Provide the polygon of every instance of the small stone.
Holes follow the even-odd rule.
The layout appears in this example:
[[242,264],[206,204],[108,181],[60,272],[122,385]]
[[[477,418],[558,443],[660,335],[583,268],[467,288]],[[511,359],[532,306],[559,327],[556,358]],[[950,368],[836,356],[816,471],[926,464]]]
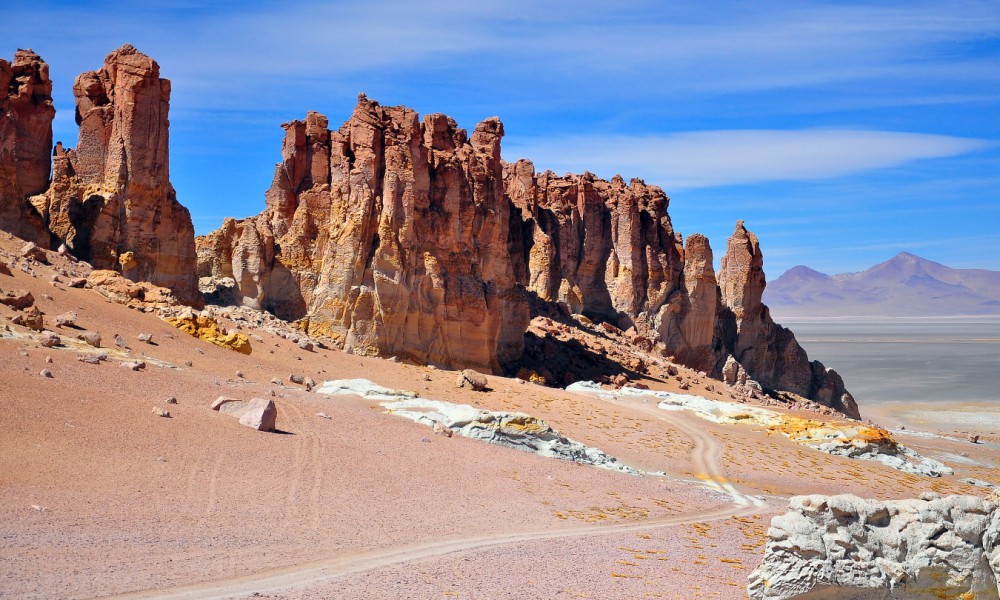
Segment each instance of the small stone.
[[87,331],[78,335],[77,338],[83,341],[89,345],[93,347],[100,347],[101,345],[102,338],[100,334],[96,332],[91,331]]
[[318,412],[320,413],[316,413],[316,416],[321,418],[329,420],[333,418],[325,412]]
[[53,362],[53,360],[51,356],[46,356],[45,361],[46,364],[52,364]]
[[423,381],[428,381],[426,382],[432,381],[432,379],[430,375],[428,374],[424,374],[423,377]]
[[33,242],[27,242],[20,250],[20,256],[28,259],[37,261],[45,264],[48,262],[44,251]]
[[302,385],[305,381],[303,376],[298,374],[291,374],[287,378],[293,383]]
[[193,365],[192,361],[188,360],[186,360],[185,362],[184,360],[184,365],[188,367],[192,367]]
[[51,332],[44,332],[37,342],[44,347],[50,348],[61,344],[61,338],[57,335]]
[[77,360],[89,364],[100,364],[101,360],[98,356],[86,355],[78,355]]
[[157,416],[166,418],[170,418],[171,416],[170,412],[165,409],[158,407],[154,407],[151,413]]
[[168,397],[166,401],[167,404],[178,404],[178,401],[176,397]]
[[682,390],[687,390],[690,388],[690,384],[685,380],[686,381],[682,381],[678,384],[678,388]]
[[460,373],[456,382],[456,387],[462,388],[467,387],[475,391],[483,391],[487,388],[488,382],[487,378],[482,374],[470,369],[466,369]]
[[453,431],[448,427],[444,425],[438,421],[433,422],[432,429],[435,434],[441,435],[445,437],[451,438],[453,435]]
[[54,318],[55,324],[58,327],[71,326],[75,325],[78,318],[78,314],[74,311],[68,311],[68,312],[58,315]]
[[68,281],[68,286],[72,288],[84,288],[88,281],[84,278],[73,278]]
[[152,334],[145,333],[141,333],[137,335],[137,340],[141,342],[147,343],[151,343],[152,341]]
[[974,434],[969,436],[969,441],[974,444],[978,444],[980,440],[980,436]]
[[52,372],[48,368],[44,368],[40,373],[41,376],[47,378],[52,378],[53,376]]
[[21,289],[9,290],[0,297],[0,303],[8,306],[16,310],[24,310],[34,304],[34,298],[29,291]]
[[123,336],[119,334],[115,334],[114,339],[116,346],[121,347],[127,347],[126,341]]
[[236,377],[242,379],[244,378],[244,373],[241,371],[237,371],[236,373]]
[[282,384],[283,386],[283,381],[275,376],[270,379],[272,384],[281,386]]
[[308,351],[313,351],[314,347],[313,343],[307,340],[302,340],[298,342],[298,347],[303,350]]
[[138,371],[145,368],[146,364],[142,361],[137,360],[135,361],[129,361],[121,363],[122,366],[129,369],[133,371]]

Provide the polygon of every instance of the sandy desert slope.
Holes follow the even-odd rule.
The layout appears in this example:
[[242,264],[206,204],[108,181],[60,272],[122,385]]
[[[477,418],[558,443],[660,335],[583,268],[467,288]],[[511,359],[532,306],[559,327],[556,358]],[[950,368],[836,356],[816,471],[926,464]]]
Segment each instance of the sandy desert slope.
[[[11,266],[12,275],[0,275],[0,290],[30,290],[49,327],[67,341],[64,346],[41,347],[34,333],[9,321],[18,311],[0,304],[0,506],[6,516],[0,525],[0,598],[204,598],[245,597],[298,598],[637,598],[742,598],[748,572],[759,562],[767,522],[791,494],[848,492],[883,498],[910,497],[926,490],[985,495],[985,490],[958,481],[969,476],[999,484],[1000,445],[994,437],[974,445],[959,437],[900,437],[900,441],[955,468],[955,475],[935,479],[902,473],[878,464],[822,454],[760,428],[714,424],[639,398],[614,402],[490,375],[486,393],[455,388],[456,373],[323,349],[307,350],[265,329],[242,328],[256,337],[249,357],[187,335],[151,314],[114,304],[93,291],[53,282],[51,275],[80,268],[52,252],[50,262],[21,269],[20,241],[0,233],[0,261]],[[365,377],[383,386],[416,391],[422,396],[494,410],[521,411],[543,419],[557,431],[650,474],[634,476],[539,456],[465,438],[436,435],[428,427],[388,414],[370,398],[321,396],[289,381],[290,373],[325,380]],[[277,433],[257,432],[208,406],[219,396],[273,398],[278,409]],[[84,331],[99,331],[110,358],[96,365],[77,360],[86,349],[71,339]],[[719,382],[701,380],[684,393],[724,399]],[[75,310],[77,327],[54,327],[55,315]],[[136,372],[119,365],[129,358],[144,359],[147,367]],[[677,391],[677,381],[649,380],[650,388]],[[153,407],[168,409],[170,419],[152,415]],[[235,331],[237,322],[222,319],[223,326]],[[136,339],[152,333],[152,345]],[[118,333],[128,348],[114,345]]]

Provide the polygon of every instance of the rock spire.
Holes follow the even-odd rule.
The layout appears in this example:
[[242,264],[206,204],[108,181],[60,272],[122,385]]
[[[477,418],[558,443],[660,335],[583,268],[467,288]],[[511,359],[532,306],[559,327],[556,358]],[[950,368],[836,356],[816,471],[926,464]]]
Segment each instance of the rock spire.
[[63,150],[61,143],[55,147],[53,182],[43,198],[32,200],[40,208],[54,237],[65,242],[73,254],[99,268],[119,270],[129,279],[146,281],[171,289],[180,300],[187,303],[201,302],[193,267],[195,263],[194,232],[189,211],[178,202],[169,178],[168,141],[170,82],[159,77],[159,64],[127,43],[107,56],[101,69],[80,74],[72,85],[76,103],[76,120],[80,127],[79,142],[74,150]]
[[47,248],[50,242],[49,234],[39,213],[28,201],[28,197],[44,191],[48,185],[50,170],[50,156],[52,145],[52,123],[55,113],[51,96],[52,90],[48,65],[34,51],[18,49],[12,64],[0,58],[0,228]]

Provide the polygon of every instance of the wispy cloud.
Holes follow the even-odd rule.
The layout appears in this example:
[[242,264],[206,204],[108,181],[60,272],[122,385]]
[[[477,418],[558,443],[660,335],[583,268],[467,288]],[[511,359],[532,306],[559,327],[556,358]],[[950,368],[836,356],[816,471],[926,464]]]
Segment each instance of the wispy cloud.
[[517,159],[514,154],[533,157],[536,168],[564,172],[577,172],[587,169],[606,178],[619,173],[627,178],[642,174],[645,179],[665,185],[668,189],[678,190],[781,180],[810,180],[830,178],[895,166],[921,159],[948,157],[988,148],[992,143],[982,140],[947,136],[897,132],[860,130],[805,129],[801,130],[742,130],[690,132],[655,136],[582,136],[516,141],[505,148],[505,159]]
[[527,0],[450,2],[443,1],[376,0],[335,2],[229,3],[219,8],[179,11],[154,3],[129,4],[127,11],[105,2],[100,10],[86,4],[32,3],[31,10],[12,8],[15,43],[28,31],[55,52],[110,49],[129,39],[168,66],[184,102],[220,107],[242,105],[250,98],[265,106],[297,94],[348,89],[367,81],[407,74],[430,85],[445,80],[494,94],[499,87],[510,98],[539,93],[563,102],[629,98],[638,90],[648,99],[669,99],[694,94],[713,95],[872,82],[880,85],[863,91],[875,100],[887,86],[908,86],[916,80],[944,83],[959,80],[989,87],[998,73],[995,58],[965,56],[965,44],[998,39],[1000,14],[994,1],[882,3],[878,6],[816,2],[780,2],[752,5],[729,1],[699,8],[649,0],[615,5],[594,1],[534,3]]

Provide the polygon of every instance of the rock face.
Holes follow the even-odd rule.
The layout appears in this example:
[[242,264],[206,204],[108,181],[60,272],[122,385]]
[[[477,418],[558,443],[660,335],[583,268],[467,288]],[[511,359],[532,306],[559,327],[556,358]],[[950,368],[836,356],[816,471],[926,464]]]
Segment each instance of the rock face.
[[32,50],[17,50],[12,64],[0,58],[0,228],[46,248],[50,246],[50,237],[40,214],[28,201],[28,197],[43,192],[48,185],[50,170],[50,156],[52,145],[52,123],[55,113],[51,97],[52,85],[47,64]]
[[194,271],[195,258],[194,233],[189,211],[179,204],[169,180],[168,140],[170,82],[159,77],[159,65],[153,60],[127,44],[107,56],[101,70],[82,73],[73,84],[76,101],[76,118],[81,130],[76,150],[64,150],[60,143],[55,148],[53,181],[45,195],[33,198],[54,237],[63,241],[74,255],[93,264],[96,268],[120,271],[126,278],[170,288],[182,303],[201,303]]
[[421,121],[415,111],[402,107],[383,107],[361,95],[351,118],[337,131],[330,131],[326,117],[311,112],[304,121],[287,122],[282,161],[276,168],[274,181],[266,196],[267,208],[257,217],[241,221],[226,220],[221,229],[199,240],[198,276],[235,279],[243,305],[270,310],[287,319],[301,319],[309,334],[325,334],[341,341],[355,353],[397,355],[449,367],[466,366],[494,371],[521,353],[528,316],[526,297],[515,279],[507,252],[510,233],[510,207],[503,194],[500,148],[503,126],[495,117],[478,124],[471,136],[444,115],[428,115]]
[[683,243],[667,215],[669,199],[659,187],[616,177],[607,182],[590,174],[558,176],[550,172],[537,173],[529,160],[506,165],[499,159],[503,125],[494,117],[479,124],[470,136],[444,115],[419,116],[406,107],[383,107],[361,95],[351,118],[337,131],[330,131],[326,117],[310,112],[305,120],[286,123],[283,149],[263,214],[240,221],[227,219],[219,230],[198,239],[198,275],[214,299],[232,295],[243,305],[268,310],[302,325],[309,333],[332,336],[353,352],[401,356],[453,368],[468,367],[495,372],[521,354],[531,310],[546,306],[634,330],[638,338],[661,341],[679,361],[718,377],[730,355],[741,364],[747,375],[764,386],[809,397],[856,417],[857,409],[836,373],[808,359],[790,331],[775,324],[760,299],[765,282],[757,239],[739,222],[717,281],[708,239],[695,233]]
[[513,257],[519,278],[542,300],[561,304],[571,312],[610,320],[626,330],[637,319],[650,318],[664,303],[675,286],[682,266],[680,241],[675,235],[666,210],[670,199],[659,189],[634,178],[628,185],[620,176],[606,182],[588,173],[558,177],[550,172],[535,174],[532,162],[522,160],[505,168],[505,189],[519,215],[521,240],[514,239]]
[[969,598],[996,600],[1000,595],[997,580],[1000,573],[1000,511],[995,503],[971,496],[942,497],[927,493],[922,499],[894,501],[865,500],[852,495],[795,497],[791,499],[788,513],[773,518],[762,564],[750,575],[749,597],[756,600],[781,600],[795,598],[822,600],[847,599],[906,599]]
[[762,256],[756,236],[739,221],[728,243],[727,251],[721,262],[719,284],[724,311],[722,318],[724,341],[728,351],[743,367],[750,376],[767,388],[787,391],[815,400],[852,416],[858,416],[858,408],[853,398],[846,390],[840,376],[817,361],[810,361],[791,331],[775,323],[761,299],[765,286]]

